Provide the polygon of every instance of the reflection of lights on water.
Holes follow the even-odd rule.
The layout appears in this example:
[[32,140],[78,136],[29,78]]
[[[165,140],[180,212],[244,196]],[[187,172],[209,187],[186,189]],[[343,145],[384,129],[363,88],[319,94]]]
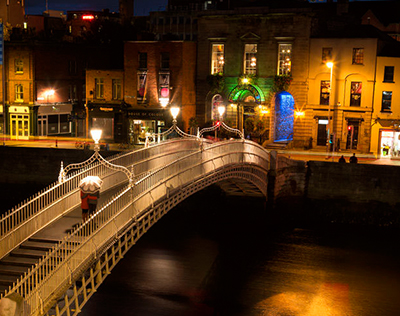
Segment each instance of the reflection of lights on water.
[[299,292],[287,292],[276,295],[259,302],[256,306],[257,310],[262,311],[261,315],[271,316],[279,315],[302,316],[339,316],[350,315],[349,296],[349,288],[347,284],[327,283],[322,283],[315,293]]

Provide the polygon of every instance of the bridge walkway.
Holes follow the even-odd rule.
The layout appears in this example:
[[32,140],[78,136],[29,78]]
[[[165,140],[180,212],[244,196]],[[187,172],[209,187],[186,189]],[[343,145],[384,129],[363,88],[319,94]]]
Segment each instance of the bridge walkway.
[[[37,232],[31,237],[17,248],[12,251],[6,256],[0,260],[0,293],[4,293],[8,289],[21,278],[24,274],[28,272],[31,267],[38,263],[41,258],[45,256],[48,251],[58,243],[60,243],[66,235],[72,231],[82,223],[81,207],[77,207],[70,212],[64,215],[51,224]],[[100,206],[110,199],[114,194],[120,190],[124,186],[120,186],[101,193],[98,205]]]

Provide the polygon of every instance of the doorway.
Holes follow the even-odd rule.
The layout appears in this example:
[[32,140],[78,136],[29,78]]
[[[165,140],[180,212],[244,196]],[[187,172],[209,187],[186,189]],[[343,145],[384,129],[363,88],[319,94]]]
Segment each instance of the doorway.
[[11,128],[10,135],[11,139],[22,140],[28,140],[29,138],[29,115],[19,114],[11,114],[10,117],[10,122]]

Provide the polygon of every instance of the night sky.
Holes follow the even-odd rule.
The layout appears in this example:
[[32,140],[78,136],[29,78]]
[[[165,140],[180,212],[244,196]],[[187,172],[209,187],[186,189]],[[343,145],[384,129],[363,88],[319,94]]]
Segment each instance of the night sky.
[[[108,8],[112,12],[119,12],[119,0],[47,0],[48,4],[49,10],[70,11],[77,10],[91,10],[100,11]],[[134,15],[148,15],[149,11],[164,11],[169,0],[135,0]],[[46,0],[25,0],[25,8],[26,14],[34,14],[41,15],[46,9]]]

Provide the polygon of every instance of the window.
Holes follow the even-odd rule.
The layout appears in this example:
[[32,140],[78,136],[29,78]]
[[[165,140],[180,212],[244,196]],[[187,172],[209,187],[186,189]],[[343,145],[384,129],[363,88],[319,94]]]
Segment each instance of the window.
[[364,54],[364,49],[362,48],[353,48],[353,51],[352,64],[363,64]]
[[212,55],[211,70],[211,74],[219,74],[219,73],[223,74],[224,68],[224,44],[212,44]]
[[384,74],[384,78],[383,81],[386,82],[394,82],[394,66],[385,66]]
[[351,85],[350,106],[360,106],[361,104],[361,98],[362,86],[362,82],[351,82]]
[[68,98],[70,102],[71,101],[77,100],[77,86],[75,85],[70,85],[69,88],[69,94]]
[[113,79],[112,82],[112,99],[115,100],[120,100],[121,98],[121,79]]
[[143,53],[139,52],[139,69],[147,69],[147,53]]
[[279,44],[278,68],[278,75],[290,75],[291,73],[291,62],[292,44]]
[[170,53],[168,52],[162,52],[161,55],[161,69],[169,69],[170,67]]
[[330,81],[321,81],[320,98],[320,104],[323,105],[329,105],[330,91]]
[[23,72],[23,61],[20,59],[15,59],[15,73],[18,74],[22,74]]
[[69,74],[72,75],[76,75],[77,73],[77,64],[75,60],[71,60],[68,62],[69,70]]
[[100,99],[104,98],[104,79],[102,78],[95,78],[95,97],[96,99]]
[[244,65],[244,73],[247,74],[256,74],[257,66],[257,44],[245,44],[245,48]]
[[327,62],[332,61],[332,48],[330,47],[323,47],[322,50],[322,63],[326,63]]
[[15,101],[18,102],[23,102],[23,86],[21,84],[17,84],[16,86],[15,84]]
[[382,105],[381,112],[391,112],[392,93],[392,92],[393,91],[383,91],[382,94]]

